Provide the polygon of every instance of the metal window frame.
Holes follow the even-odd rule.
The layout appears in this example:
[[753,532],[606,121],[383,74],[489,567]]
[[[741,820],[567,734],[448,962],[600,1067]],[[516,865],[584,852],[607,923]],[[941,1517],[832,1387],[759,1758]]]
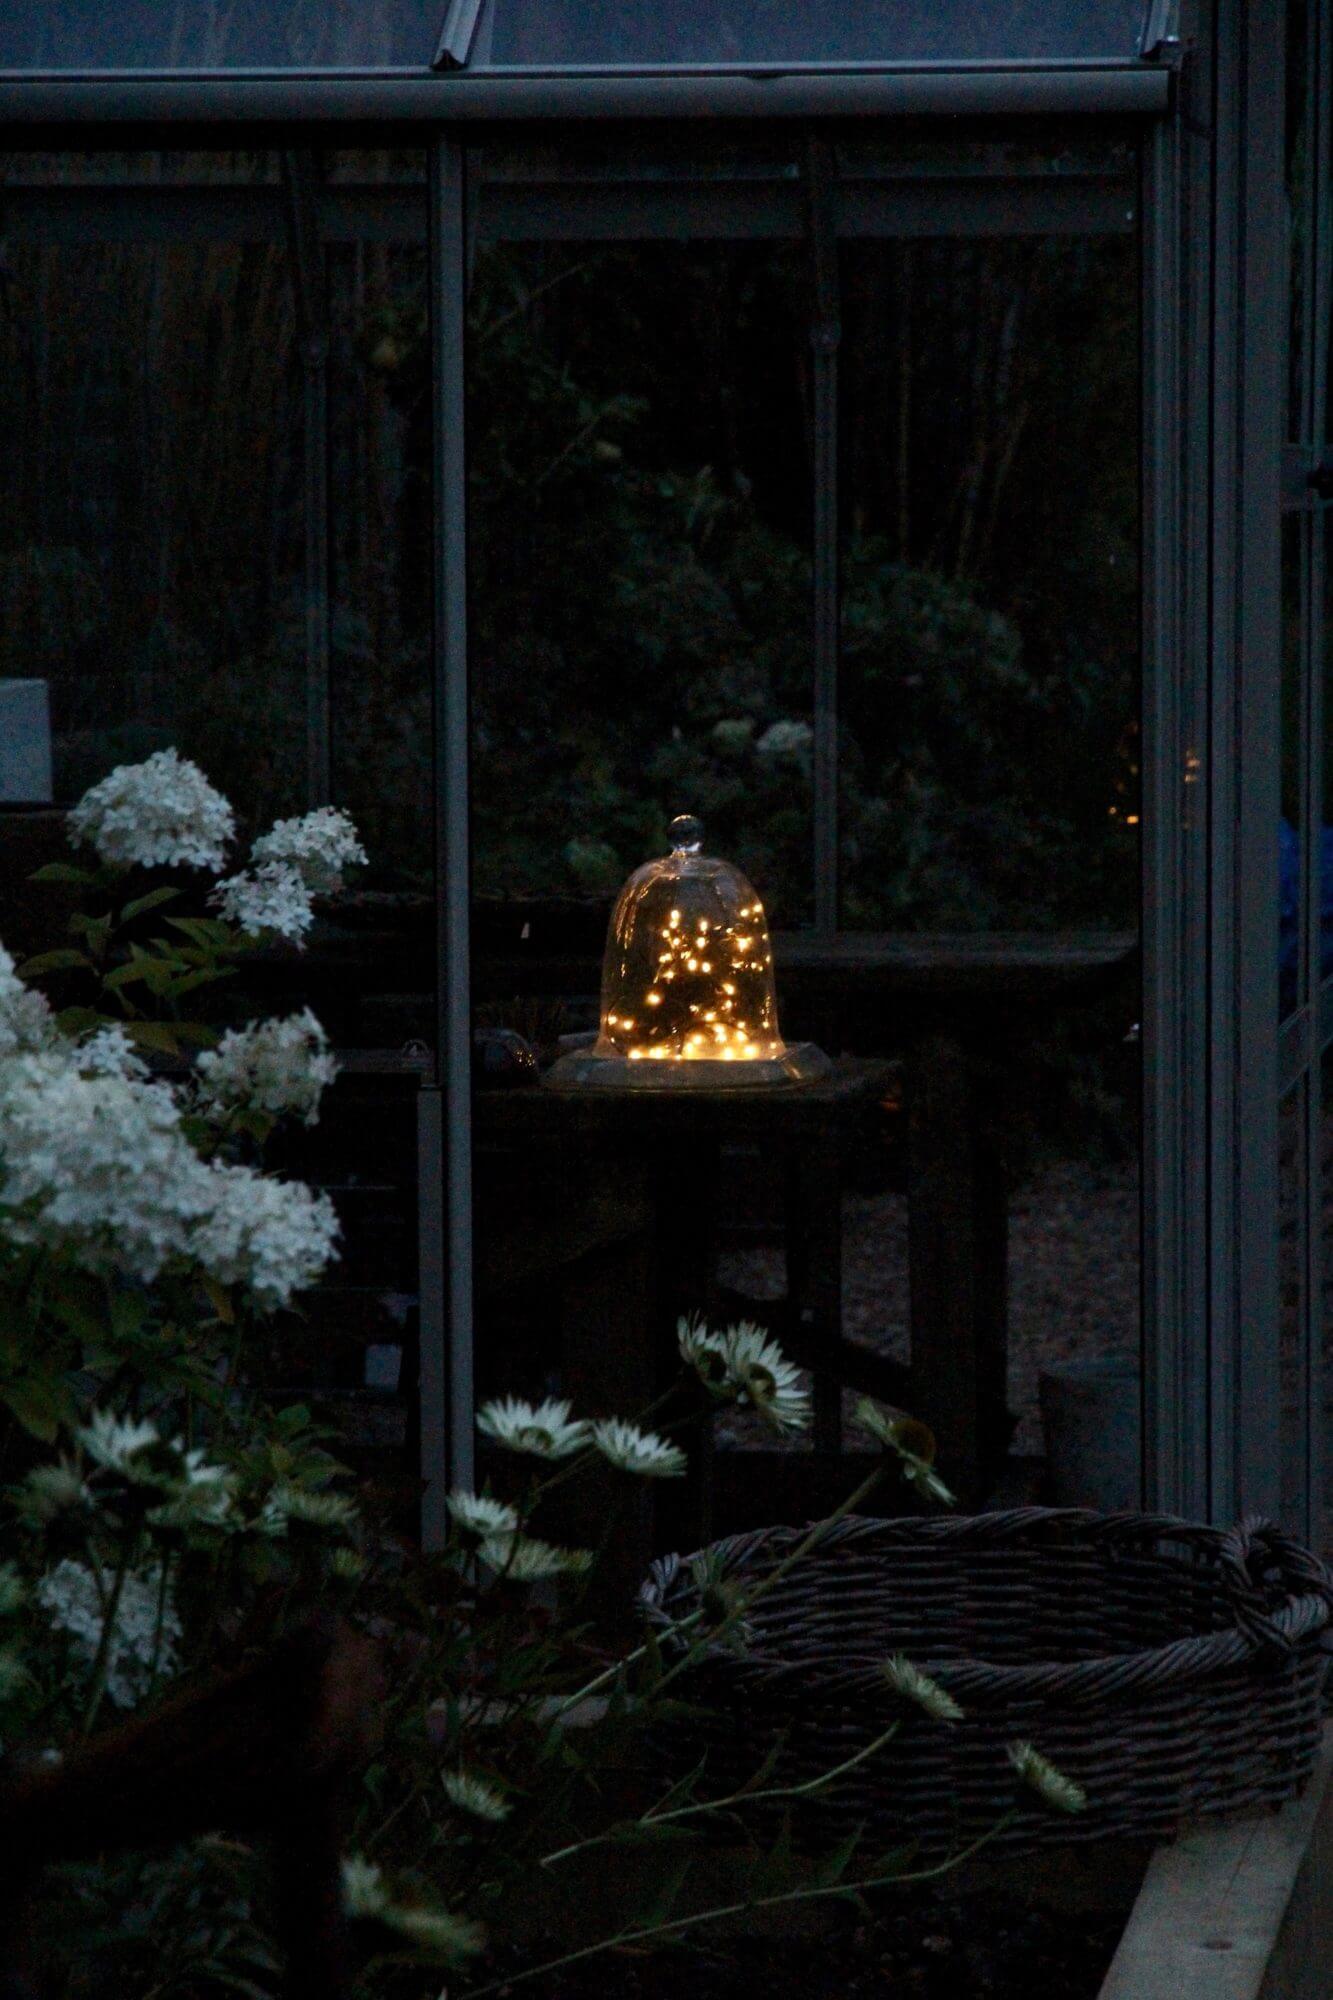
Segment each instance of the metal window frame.
[[[1274,274],[1256,274],[1247,235],[1263,227],[1264,191],[1243,168],[1255,136],[1243,113],[1268,72],[1245,69],[1238,0],[1226,0],[1218,37],[1187,62],[1170,118],[1144,135],[1144,579],[1145,1183],[1145,1461],[1152,1504],[1220,1518],[1264,1499],[1266,1434],[1254,1414],[1272,1406],[1262,1325],[1275,1325],[1276,1279],[1262,1236],[1274,1203],[1244,1181],[1242,1165],[1276,1122],[1277,1037],[1272,945],[1276,920],[1264,733],[1274,690],[1239,664],[1273,618],[1244,612],[1246,580],[1262,577],[1265,559],[1253,512],[1279,475],[1262,448],[1262,395],[1241,379],[1252,347],[1261,359]],[[466,150],[480,135],[472,124],[429,134],[430,186],[316,188],[317,226],[324,240],[427,238],[430,248],[436,492],[434,717],[437,782],[438,1074],[423,1104],[423,1157],[437,1158],[447,1194],[438,1311],[422,1312],[422,1403],[443,1413],[441,1427],[422,1426],[426,1535],[441,1534],[443,1482],[471,1477],[471,1208],[466,571],[463,386],[468,227],[474,235],[576,237],[618,224],[618,235],[803,234],[807,196],[800,183],[733,188],[710,181],[635,189],[640,226],[625,229],[626,184],[609,175],[517,187],[479,180]],[[1119,177],[981,176],[925,182],[840,178],[822,191],[841,236],[1092,231],[1134,226]],[[10,239],[190,241],[280,238],[286,226],[281,188],[20,187],[3,192]],[[1328,1032],[1333,1032],[1333,979],[1320,994]],[[1198,1201],[1197,1162],[1208,1159],[1209,1199]],[[836,568],[822,596],[836,621]],[[119,146],[125,135],[108,127],[96,141]],[[309,129],[297,124],[287,141],[309,145]],[[422,145],[410,124],[399,141]]]
[[299,75],[281,72],[117,73],[0,72],[0,127],[46,129],[46,144],[59,128],[145,128],[348,123],[357,126],[425,123],[436,129],[457,125],[589,120],[796,119],[927,116],[1152,115],[1166,110],[1172,83],[1167,66],[1131,63],[1098,65],[859,68],[761,73],[753,71],[495,74],[366,71]]

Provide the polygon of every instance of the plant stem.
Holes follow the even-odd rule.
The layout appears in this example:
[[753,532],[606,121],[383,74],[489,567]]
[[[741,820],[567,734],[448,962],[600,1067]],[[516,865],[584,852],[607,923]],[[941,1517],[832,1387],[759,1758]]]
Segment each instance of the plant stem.
[[831,1897],[846,1897],[883,1887],[913,1884],[935,1879],[960,1865],[1000,1835],[1018,1816],[1011,1810],[976,1840],[945,1857],[942,1862],[921,1870],[885,1873],[852,1881],[792,1889],[756,1898],[745,1899],[658,1923],[627,1930],[576,1951],[470,1989],[466,2000],[479,2000],[605,1952],[682,1932],[699,1926],[763,1909],[802,1901],[810,1902]]
[[138,1532],[124,1541],[120,1559],[105,1608],[97,1652],[94,1661],[90,1691],[82,1723],[81,1735],[85,1738],[91,1733],[104,1692],[109,1671],[119,1605],[126,1579],[139,1543]]
[[[825,1789],[848,1772],[867,1761],[897,1735],[900,1724],[894,1723],[872,1741],[834,1767],[796,1784],[774,1786],[751,1791],[744,1786],[719,1799],[693,1802],[665,1812],[650,1811],[642,1815],[631,1830],[649,1831],[690,1817],[724,1812],[736,1806],[810,1797]],[[625,1837],[624,1831],[611,1831],[570,1845],[542,1858],[540,1866],[549,1867],[580,1852],[617,1842]]]

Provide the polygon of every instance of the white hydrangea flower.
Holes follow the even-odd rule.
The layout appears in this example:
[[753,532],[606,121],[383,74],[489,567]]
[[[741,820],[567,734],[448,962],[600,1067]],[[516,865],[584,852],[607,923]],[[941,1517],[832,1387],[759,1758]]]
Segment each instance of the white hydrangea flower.
[[473,1774],[461,1771],[445,1772],[442,1777],[443,1789],[450,1802],[461,1811],[493,1824],[501,1823],[510,1815],[510,1804],[495,1787]]
[[223,880],[215,887],[211,900],[225,918],[252,936],[278,935],[300,945],[313,922],[314,915],[310,892],[298,871],[286,862],[266,861],[249,871]]
[[448,1510],[459,1527],[466,1532],[484,1538],[516,1533],[520,1525],[520,1518],[515,1508],[490,1496],[457,1490],[445,1497]]
[[750,1403],[759,1415],[779,1432],[796,1432],[806,1428],[810,1420],[810,1398],[799,1371],[786,1357],[779,1346],[757,1325],[744,1322],[726,1331],[722,1338],[728,1378],[735,1388],[741,1401]]
[[897,1653],[885,1662],[883,1671],[888,1682],[895,1692],[916,1704],[936,1721],[955,1722],[962,1718],[963,1710],[953,1696],[931,1677],[918,1668],[903,1653]]
[[71,845],[92,845],[101,860],[111,867],[181,865],[213,870],[221,867],[235,828],[233,809],[193,762],[181,758],[174,748],[160,751],[138,765],[120,766],[87,791],[68,816],[67,827]]
[[0,1061],[15,1055],[37,1052],[50,1047],[56,1033],[50,1007],[43,995],[23,982],[18,975],[12,955],[0,944]]
[[488,1566],[511,1581],[534,1582],[565,1574],[583,1574],[592,1566],[593,1557],[590,1551],[557,1547],[539,1539],[520,1536],[504,1536],[487,1539],[482,1545],[479,1556]]
[[333,1255],[340,1226],[331,1199],[299,1182],[274,1180],[249,1167],[215,1163],[206,1171],[211,1199],[188,1239],[191,1254],[220,1285],[244,1285],[264,1311],[285,1307],[294,1295],[315,1284]]
[[341,809],[325,805],[301,817],[278,820],[270,831],[255,841],[251,854],[253,864],[278,863],[293,868],[309,891],[315,894],[335,894],[343,885],[343,872],[349,865],[366,863],[368,858],[350,816]]
[[1087,1795],[1081,1786],[1061,1772],[1028,1741],[1018,1741],[1007,1746],[1008,1758],[1019,1778],[1040,1796],[1044,1802],[1058,1810],[1073,1814],[1087,1809]]
[[321,1025],[308,1008],[285,1019],[253,1022],[243,1029],[227,1031],[216,1048],[199,1055],[195,1070],[212,1116],[222,1120],[232,1106],[249,1106],[277,1116],[287,1114],[300,1117],[307,1126],[316,1124],[322,1092],[334,1080],[338,1068]]
[[585,1420],[572,1420],[570,1402],[549,1397],[537,1406],[512,1396],[483,1404],[476,1417],[477,1428],[506,1448],[550,1460],[557,1460],[572,1455],[588,1442],[589,1426]]
[[149,1067],[137,1050],[123,1027],[117,1023],[108,1023],[98,1029],[87,1041],[80,1045],[74,1059],[80,1071],[89,1076],[117,1076],[130,1080],[145,1080],[150,1074]]
[[116,1073],[88,1075],[52,1057],[28,1056],[12,1060],[0,1074],[0,1205],[10,1210],[7,1227],[14,1239],[59,1250],[84,1269],[120,1271],[149,1283],[189,1243],[191,1229],[208,1213],[213,1200],[209,1174],[181,1130],[179,1109],[169,1088]]
[[678,1477],[685,1473],[688,1461],[683,1451],[658,1435],[644,1431],[633,1422],[613,1418],[594,1422],[591,1432],[592,1441],[608,1462],[619,1470],[646,1477]]
[[798,760],[810,754],[814,732],[808,722],[792,719],[775,721],[760,737],[754,746],[759,756],[777,759],[784,758]]
[[[132,1571],[125,1575],[108,1652],[107,1695],[119,1708],[133,1708],[149,1690],[161,1618],[159,1672],[172,1671],[183,1632],[169,1587],[163,1600],[161,1572]],[[34,1593],[56,1627],[68,1633],[75,1655],[91,1669],[100,1649],[104,1618],[97,1582],[89,1566],[67,1557],[39,1580]]]

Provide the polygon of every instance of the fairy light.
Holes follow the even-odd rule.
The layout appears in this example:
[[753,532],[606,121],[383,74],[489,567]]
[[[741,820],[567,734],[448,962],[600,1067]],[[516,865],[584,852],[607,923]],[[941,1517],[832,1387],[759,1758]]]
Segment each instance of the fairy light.
[[686,837],[663,862],[648,864],[627,886],[617,910],[608,947],[600,1053],[636,1062],[753,1063],[785,1055],[776,1017],[771,953],[764,907],[743,879],[723,864],[693,861],[700,848]]

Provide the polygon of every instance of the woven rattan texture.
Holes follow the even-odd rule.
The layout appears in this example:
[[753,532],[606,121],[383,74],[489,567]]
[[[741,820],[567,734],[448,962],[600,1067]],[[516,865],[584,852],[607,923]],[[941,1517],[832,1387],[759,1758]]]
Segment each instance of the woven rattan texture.
[[[1018,1809],[997,1845],[1057,1844],[1112,1835],[1165,1834],[1200,1814],[1280,1804],[1302,1786],[1318,1754],[1325,1661],[1319,1642],[1333,1612],[1333,1574],[1310,1553],[1257,1519],[1225,1531],[1163,1517],[1029,1508],[964,1518],[839,1521],[752,1604],[746,1648],[710,1643],[676,1683],[694,1713],[656,1739],[665,1774],[678,1777],[709,1753],[698,1795],[719,1797],[747,1781],[780,1743],[764,1789],[813,1779],[900,1721],[895,1739],[823,1797],[800,1801],[792,1829],[801,1845],[819,1845],[863,1824],[868,1841],[914,1839],[927,1855],[946,1851]],[[699,1606],[690,1559],[670,1556],[655,1564],[642,1593],[643,1610],[669,1657],[682,1651],[679,1623]],[[1088,1793],[1088,1810],[1074,1817],[1052,1811],[1018,1784],[1005,1752],[1013,1740],[1030,1740]],[[774,1528],[715,1543],[728,1577],[745,1589],[773,1572],[802,1542],[802,1531]],[[882,1662],[901,1650],[964,1705],[961,1723],[937,1723],[890,1690]],[[773,1825],[784,1806],[748,1810],[756,1825]]]

